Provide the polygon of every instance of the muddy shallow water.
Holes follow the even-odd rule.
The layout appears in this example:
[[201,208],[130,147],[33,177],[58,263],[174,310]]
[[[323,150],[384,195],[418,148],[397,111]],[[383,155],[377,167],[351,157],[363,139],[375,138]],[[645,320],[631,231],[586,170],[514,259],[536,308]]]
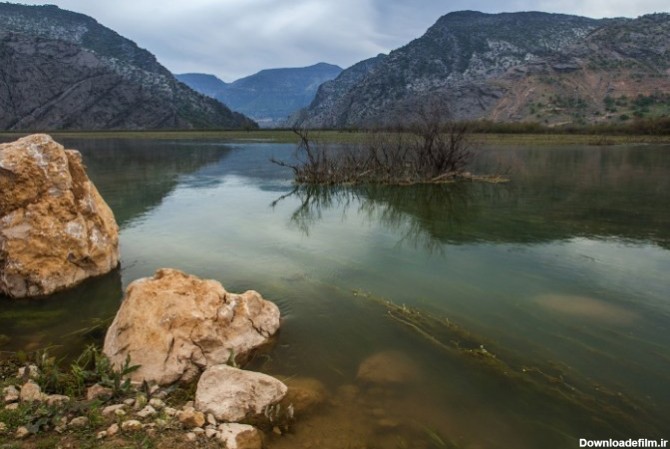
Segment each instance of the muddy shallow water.
[[[82,150],[91,177],[114,211],[121,228],[121,270],[45,300],[0,303],[0,350],[30,350],[56,343],[61,354],[76,352],[85,342],[102,338],[96,324],[114,315],[126,284],[161,267],[172,267],[221,281],[230,292],[254,289],[278,304],[285,319],[274,349],[255,358],[251,366],[279,376],[317,378],[327,390],[327,401],[298,419],[286,434],[270,436],[270,448],[493,448],[577,447],[579,438],[658,438],[670,436],[670,352],[670,147],[653,146],[530,148],[483,148],[477,160],[478,171],[505,171],[512,181],[503,185],[477,184],[336,189],[294,189],[287,171],[268,162],[271,156],[290,157],[292,146],[275,144],[101,140],[67,141],[68,146]],[[359,365],[371,355],[385,351],[401,352],[417,375],[404,382],[383,383],[360,380]],[[413,327],[401,308],[393,315],[383,301],[418,312],[427,319]]]

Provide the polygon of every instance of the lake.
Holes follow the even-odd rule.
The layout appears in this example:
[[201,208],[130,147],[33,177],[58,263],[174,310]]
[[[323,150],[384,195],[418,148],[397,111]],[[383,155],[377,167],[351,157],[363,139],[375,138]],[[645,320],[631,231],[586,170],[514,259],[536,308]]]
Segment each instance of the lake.
[[[511,182],[497,185],[474,183],[404,187],[294,188],[290,171],[269,162],[270,157],[291,158],[293,145],[250,142],[118,140],[66,140],[66,147],[81,150],[90,175],[121,225],[121,269],[44,300],[0,301],[0,350],[29,350],[55,345],[53,353],[72,354],[91,341],[101,342],[105,333],[95,326],[116,314],[126,285],[165,266],[219,281],[232,293],[252,289],[278,304],[284,319],[275,348],[252,361],[251,368],[277,375],[316,378],[326,386],[330,400],[321,409],[298,420],[290,434],[269,436],[269,448],[574,448],[580,438],[667,438],[670,433],[670,170],[670,146],[548,147],[483,147],[479,151],[473,172],[507,174]],[[413,380],[397,386],[379,387],[356,380],[360,363],[379,352],[393,355],[412,367]]]

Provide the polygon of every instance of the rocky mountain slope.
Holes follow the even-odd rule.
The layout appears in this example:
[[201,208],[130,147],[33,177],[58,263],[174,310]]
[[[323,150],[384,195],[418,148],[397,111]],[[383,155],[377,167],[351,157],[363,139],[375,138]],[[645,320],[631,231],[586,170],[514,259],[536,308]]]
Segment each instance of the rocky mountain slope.
[[232,112],[224,105],[198,93],[176,80],[168,70],[158,63],[152,54],[87,16],[59,9],[55,6],[28,6],[0,3],[0,129],[7,130],[211,128],[256,127],[255,123],[241,114]]
[[338,76],[342,70],[339,66],[323,63],[319,63],[311,66],[300,68],[284,68],[263,70],[255,74],[235,81],[231,83],[225,83],[212,75],[196,74],[189,74],[177,75],[177,78],[199,92],[217,99],[226,104],[232,109],[251,117],[263,126],[274,126],[280,123],[296,111],[310,104],[321,84]]
[[626,120],[635,116],[655,116],[670,112],[670,97],[664,93],[670,91],[670,52],[670,14],[658,14],[632,19],[598,20],[574,16],[534,12],[493,14],[466,11],[446,14],[421,37],[383,57],[379,57],[361,74],[358,65],[346,70],[336,79],[320,88],[313,103],[296,118],[297,122],[314,127],[351,127],[402,121],[402,111],[416,104],[442,99],[448,102],[451,114],[459,119],[488,119],[498,121],[536,121],[551,125],[597,122],[611,120]]

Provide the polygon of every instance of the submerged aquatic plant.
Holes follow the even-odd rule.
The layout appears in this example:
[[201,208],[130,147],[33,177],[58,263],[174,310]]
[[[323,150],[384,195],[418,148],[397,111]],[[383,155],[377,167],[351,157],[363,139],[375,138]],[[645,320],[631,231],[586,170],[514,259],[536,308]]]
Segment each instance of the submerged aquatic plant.
[[384,298],[378,297],[356,289],[353,295],[384,307],[389,318],[407,328],[449,356],[463,358],[465,361],[507,380],[512,387],[535,394],[540,394],[548,399],[547,405],[558,407],[565,405],[582,411],[584,415],[593,417],[613,435],[634,431],[647,435],[661,435],[662,423],[652,416],[643,404],[620,392],[613,392],[602,386],[579,376],[573,372],[568,375],[564,368],[547,362],[530,364],[514,355],[508,353],[458,325],[447,318],[436,316],[416,308],[396,304]]

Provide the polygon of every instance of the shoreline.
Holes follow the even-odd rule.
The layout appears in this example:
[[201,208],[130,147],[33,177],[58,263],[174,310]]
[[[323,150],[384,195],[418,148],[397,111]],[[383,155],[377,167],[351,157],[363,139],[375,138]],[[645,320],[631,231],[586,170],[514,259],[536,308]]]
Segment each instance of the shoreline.
[[[0,141],[8,141],[35,133],[46,133],[57,139],[145,139],[168,140],[223,140],[232,143],[248,142],[267,143],[299,143],[299,138],[290,130],[263,129],[250,131],[240,130],[214,130],[210,131],[180,130],[150,131],[60,131],[0,132]],[[471,133],[470,137],[473,143],[481,145],[578,145],[608,146],[626,144],[670,144],[670,135],[597,134],[591,133],[578,134],[566,133]],[[363,142],[368,133],[364,131],[346,130],[316,130],[311,132],[314,139],[329,143],[342,144]]]

